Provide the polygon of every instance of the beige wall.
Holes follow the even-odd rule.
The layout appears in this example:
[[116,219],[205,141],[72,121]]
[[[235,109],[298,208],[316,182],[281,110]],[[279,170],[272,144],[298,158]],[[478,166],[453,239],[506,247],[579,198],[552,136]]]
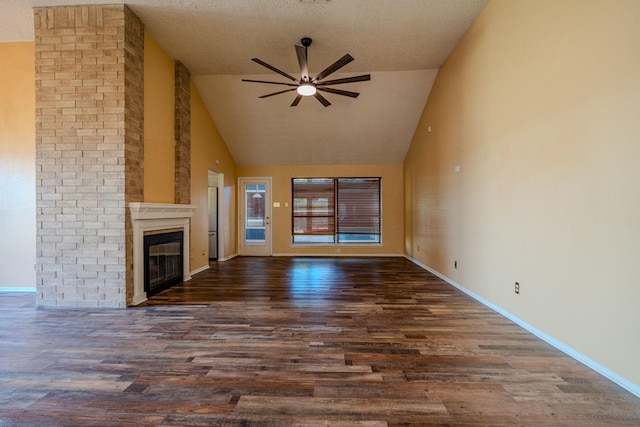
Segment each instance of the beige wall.
[[34,42],[0,44],[0,113],[0,287],[27,288],[35,288],[36,283],[34,267],[35,263],[35,236],[36,232],[35,213],[35,68]]
[[[404,165],[407,233],[407,254],[630,382],[640,387],[640,335],[637,330],[640,323],[640,184],[640,108],[640,2],[633,0],[492,0],[440,70]],[[521,284],[520,296],[513,293],[516,280]]]
[[[191,88],[191,204],[198,206],[191,221],[190,250],[191,254],[190,271],[200,270],[208,265],[208,208],[207,204],[208,188],[208,171],[212,170],[224,174],[224,215],[225,220],[223,231],[224,257],[236,255],[236,198],[235,193],[236,183],[235,164],[210,115],[198,93],[197,89],[192,83]],[[174,60],[149,35],[145,33],[145,105],[144,132],[145,148],[144,171],[144,190],[145,202],[162,203],[174,203],[175,169],[175,136],[174,131],[175,87]]]
[[198,206],[191,222],[192,231],[191,235],[192,241],[191,247],[192,251],[191,270],[197,270],[208,265],[208,174],[210,170],[224,174],[224,188],[219,190],[220,198],[224,199],[224,210],[220,213],[224,219],[222,230],[218,234],[223,236],[224,258],[228,258],[237,254],[236,197],[236,189],[237,183],[236,166],[230,154],[194,84],[192,82],[191,99],[191,203]]
[[175,94],[174,60],[145,32],[144,56],[144,202],[155,203],[174,203],[175,171],[175,145],[174,122]]
[[[315,166],[250,166],[238,167],[238,175],[244,177],[272,177],[272,202],[280,202],[280,208],[272,207],[272,250],[274,255],[342,255],[352,254],[373,255],[403,255],[403,228],[402,165],[351,165]],[[382,229],[382,245],[341,245],[319,246],[291,245],[291,179],[295,177],[378,177],[382,177],[382,214],[383,218]],[[285,203],[290,204],[285,208]]]

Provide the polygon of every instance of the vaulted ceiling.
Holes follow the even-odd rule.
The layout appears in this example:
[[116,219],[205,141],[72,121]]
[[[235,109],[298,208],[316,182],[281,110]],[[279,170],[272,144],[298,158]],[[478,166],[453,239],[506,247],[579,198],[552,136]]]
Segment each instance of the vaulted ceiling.
[[[240,165],[333,164],[378,164],[401,163],[407,151],[439,68],[489,0],[131,0],[127,1],[39,0],[0,0],[0,41],[26,41],[34,39],[32,10],[34,6],[99,3],[104,4],[126,4],[141,18],[150,34],[173,58],[181,61],[189,68],[196,85],[235,161]],[[280,86],[242,82],[243,78],[284,82],[289,80],[250,60],[256,57],[294,76],[300,73],[294,47],[303,36],[314,39],[308,50],[310,75],[315,75],[348,52],[355,60],[331,75],[332,79],[370,73],[372,80],[341,85],[337,88],[361,93],[357,99],[328,93],[324,96],[333,104],[326,108],[312,97],[303,99],[297,107],[289,107],[295,96],[292,92],[261,99],[257,97],[278,91]]]

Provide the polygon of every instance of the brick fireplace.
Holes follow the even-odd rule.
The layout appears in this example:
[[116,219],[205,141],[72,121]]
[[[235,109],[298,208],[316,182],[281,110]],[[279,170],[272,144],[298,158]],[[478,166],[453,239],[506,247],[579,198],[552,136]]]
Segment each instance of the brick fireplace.
[[183,258],[183,275],[182,280],[186,281],[191,279],[189,267],[190,251],[190,219],[196,209],[196,205],[176,204],[136,203],[129,203],[133,228],[134,280],[132,304],[136,305],[146,300],[147,296],[145,289],[145,275],[144,237],[152,232],[166,231],[165,232],[178,230],[182,231],[183,245],[182,260]]

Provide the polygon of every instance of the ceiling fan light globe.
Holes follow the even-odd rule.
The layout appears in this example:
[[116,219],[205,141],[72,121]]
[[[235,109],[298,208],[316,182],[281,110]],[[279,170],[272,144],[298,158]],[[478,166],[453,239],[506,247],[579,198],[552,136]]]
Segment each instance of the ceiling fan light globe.
[[315,85],[309,84],[303,84],[297,87],[297,93],[303,96],[310,96],[315,95],[316,91],[316,89]]

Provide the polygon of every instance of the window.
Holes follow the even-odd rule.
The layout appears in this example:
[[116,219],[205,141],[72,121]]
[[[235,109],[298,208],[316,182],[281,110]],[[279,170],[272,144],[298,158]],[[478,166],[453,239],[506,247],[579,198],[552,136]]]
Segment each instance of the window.
[[381,218],[380,201],[380,178],[339,178],[337,182],[338,218],[337,224],[338,242],[363,242],[380,243]]
[[293,179],[293,208],[292,213],[293,239],[294,243],[333,243],[335,236],[335,187],[334,180],[329,178]]
[[381,229],[381,213],[380,198],[381,178],[293,178],[292,183],[293,206],[292,215],[292,234],[294,243],[380,243]]

